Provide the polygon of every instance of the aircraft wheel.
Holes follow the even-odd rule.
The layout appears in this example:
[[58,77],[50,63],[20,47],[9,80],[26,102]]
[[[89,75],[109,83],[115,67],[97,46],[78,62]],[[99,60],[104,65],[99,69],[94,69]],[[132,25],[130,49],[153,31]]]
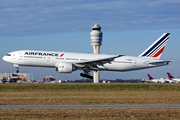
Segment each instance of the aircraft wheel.
[[19,73],[19,70],[16,70],[16,73]]

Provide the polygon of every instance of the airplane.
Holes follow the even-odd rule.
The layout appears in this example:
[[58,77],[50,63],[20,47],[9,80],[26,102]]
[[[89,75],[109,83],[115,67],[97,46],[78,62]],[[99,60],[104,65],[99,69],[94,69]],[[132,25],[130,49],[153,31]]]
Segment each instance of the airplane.
[[60,52],[46,51],[26,50],[22,50],[11,52],[7,54],[3,57],[3,60],[14,65],[17,69],[16,72],[19,73],[19,66],[43,67],[46,67],[55,68],[57,72],[62,73],[71,73],[74,71],[78,70],[82,70],[85,72],[80,74],[80,76],[88,78],[93,79],[89,72],[92,71],[117,71],[121,72],[126,71],[130,71],[144,69],[162,66],[167,65],[172,61],[163,60],[159,60],[162,53],[169,38],[170,34],[171,33],[165,33],[158,39],[141,54],[138,56],[113,55],[101,54],[94,54],[80,53]]
[[159,78],[161,79],[155,79],[149,74],[148,73],[149,82],[152,83],[174,83],[174,82],[167,79]]
[[167,73],[169,78],[169,80],[171,80],[175,82],[176,83],[180,83],[180,78],[175,78],[169,73]]
[[149,74],[148,73],[149,82],[152,83],[165,83],[165,80],[163,78],[159,79],[155,79]]

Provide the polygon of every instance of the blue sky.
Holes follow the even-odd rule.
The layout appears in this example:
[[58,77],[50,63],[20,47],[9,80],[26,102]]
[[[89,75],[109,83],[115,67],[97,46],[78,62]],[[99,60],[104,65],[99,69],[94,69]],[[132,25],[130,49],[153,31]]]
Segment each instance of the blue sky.
[[[174,77],[180,77],[180,58],[179,54],[180,48],[179,49],[180,18],[180,8],[179,10],[180,0],[150,0],[152,1],[144,0],[135,0],[137,1],[129,0],[108,0],[98,1],[93,0],[89,1],[79,0],[33,0],[29,1],[25,0],[1,0],[0,7],[0,36],[1,46],[0,57],[2,58],[6,53],[17,50],[29,49],[32,50],[41,50],[58,51],[77,52],[92,53],[93,51],[90,40],[91,27],[97,22],[102,28],[103,36],[103,40],[100,52],[108,54],[121,54],[137,56],[145,50],[151,44],[164,33],[167,32],[171,33],[170,38],[161,57],[164,60],[173,60],[176,61],[167,66],[156,68],[127,72],[101,72],[100,77],[102,79],[131,79],[142,78],[147,79],[147,73],[151,74],[154,78],[167,77],[166,72],[170,72]],[[41,80],[41,78],[47,75],[58,76],[59,79],[69,79],[73,80],[83,78],[79,76],[80,71],[73,72],[72,74],[64,74],[56,72],[55,69],[48,68],[26,67],[20,67],[20,72],[29,72],[34,74],[34,79]],[[0,59],[0,72],[15,72],[15,68],[12,64],[7,63]]]

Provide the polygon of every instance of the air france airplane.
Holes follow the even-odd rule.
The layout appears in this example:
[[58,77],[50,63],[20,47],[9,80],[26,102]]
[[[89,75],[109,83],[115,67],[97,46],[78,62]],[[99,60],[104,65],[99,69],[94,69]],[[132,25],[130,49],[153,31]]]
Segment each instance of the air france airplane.
[[143,53],[136,57],[134,56],[115,55],[97,54],[73,53],[67,52],[61,52],[43,51],[27,50],[23,50],[11,52],[7,54],[3,57],[3,60],[14,65],[17,70],[17,74],[19,71],[19,66],[23,66],[42,67],[47,67],[56,68],[56,70],[60,73],[70,73],[73,71],[79,70],[83,70],[85,72],[80,74],[80,76],[93,79],[93,77],[88,73],[91,71],[120,71],[118,72],[125,71],[129,71],[143,69],[150,68],[167,65],[173,61],[159,60],[161,55],[168,40],[170,35],[170,33],[164,33],[161,37],[154,42],[151,46],[146,49]]

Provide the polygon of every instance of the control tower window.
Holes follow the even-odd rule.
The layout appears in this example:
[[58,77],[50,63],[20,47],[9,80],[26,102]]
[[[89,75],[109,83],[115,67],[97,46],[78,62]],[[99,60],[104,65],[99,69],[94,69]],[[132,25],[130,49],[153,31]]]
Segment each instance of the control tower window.
[[100,30],[100,28],[92,28],[92,30]]

